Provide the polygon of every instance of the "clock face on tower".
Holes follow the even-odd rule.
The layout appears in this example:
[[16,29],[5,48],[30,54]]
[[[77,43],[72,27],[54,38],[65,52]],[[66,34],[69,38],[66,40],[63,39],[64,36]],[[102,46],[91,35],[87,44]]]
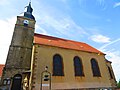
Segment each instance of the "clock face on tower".
[[23,22],[25,27],[26,26],[30,23],[29,22],[28,20],[24,20]]

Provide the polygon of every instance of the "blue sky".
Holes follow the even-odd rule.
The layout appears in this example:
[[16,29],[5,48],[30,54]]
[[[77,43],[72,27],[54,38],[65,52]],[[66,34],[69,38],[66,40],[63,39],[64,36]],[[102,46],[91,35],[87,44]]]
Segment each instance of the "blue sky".
[[[116,79],[119,80],[120,78],[120,47],[119,49],[120,43],[120,15],[120,0],[32,0],[32,6],[34,10],[34,12],[33,13],[36,19],[36,31],[34,32],[38,33],[50,35],[67,39],[69,39],[77,41],[84,42],[100,50],[105,53],[106,53],[106,58],[112,62],[113,69],[115,73]],[[22,15],[24,11],[24,7],[28,5],[29,0],[23,0],[22,2],[19,0],[1,0],[0,3],[0,29],[1,27],[0,34],[0,43],[1,41],[0,48],[0,63],[5,63],[8,51],[12,36],[16,20],[16,16]]]

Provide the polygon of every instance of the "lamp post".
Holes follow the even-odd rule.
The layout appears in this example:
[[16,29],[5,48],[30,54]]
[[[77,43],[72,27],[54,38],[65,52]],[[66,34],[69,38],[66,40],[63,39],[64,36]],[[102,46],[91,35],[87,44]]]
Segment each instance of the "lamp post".
[[51,90],[51,74],[52,73],[48,72],[48,66],[46,66],[45,69],[41,74],[41,85],[40,90],[42,90],[43,85],[44,85],[43,82],[48,82],[48,84],[44,86],[48,86],[49,86],[49,90]]

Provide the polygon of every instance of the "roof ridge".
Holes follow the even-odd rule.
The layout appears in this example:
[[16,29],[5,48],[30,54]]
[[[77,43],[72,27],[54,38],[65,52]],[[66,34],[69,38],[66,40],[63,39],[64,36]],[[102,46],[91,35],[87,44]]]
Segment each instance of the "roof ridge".
[[55,36],[53,36],[42,34],[35,33],[33,34],[38,35],[48,37],[57,39],[67,41],[76,42],[86,44],[88,44],[83,42],[71,40],[62,38],[59,38]]

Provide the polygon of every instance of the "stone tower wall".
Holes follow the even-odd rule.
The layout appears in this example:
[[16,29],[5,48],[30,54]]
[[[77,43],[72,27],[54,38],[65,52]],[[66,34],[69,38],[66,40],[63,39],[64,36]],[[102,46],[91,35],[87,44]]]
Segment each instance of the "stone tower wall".
[[[19,16],[18,15],[16,24],[15,26],[13,35],[10,47],[9,46],[9,50],[5,66],[3,73],[2,80],[3,82],[3,79],[8,78],[14,77],[15,74],[21,74],[21,75],[28,70],[30,70],[31,66],[31,62],[32,50],[33,42],[34,34],[35,20],[27,18],[23,16]],[[24,25],[24,20],[28,20],[29,22],[29,24],[28,25]]]

